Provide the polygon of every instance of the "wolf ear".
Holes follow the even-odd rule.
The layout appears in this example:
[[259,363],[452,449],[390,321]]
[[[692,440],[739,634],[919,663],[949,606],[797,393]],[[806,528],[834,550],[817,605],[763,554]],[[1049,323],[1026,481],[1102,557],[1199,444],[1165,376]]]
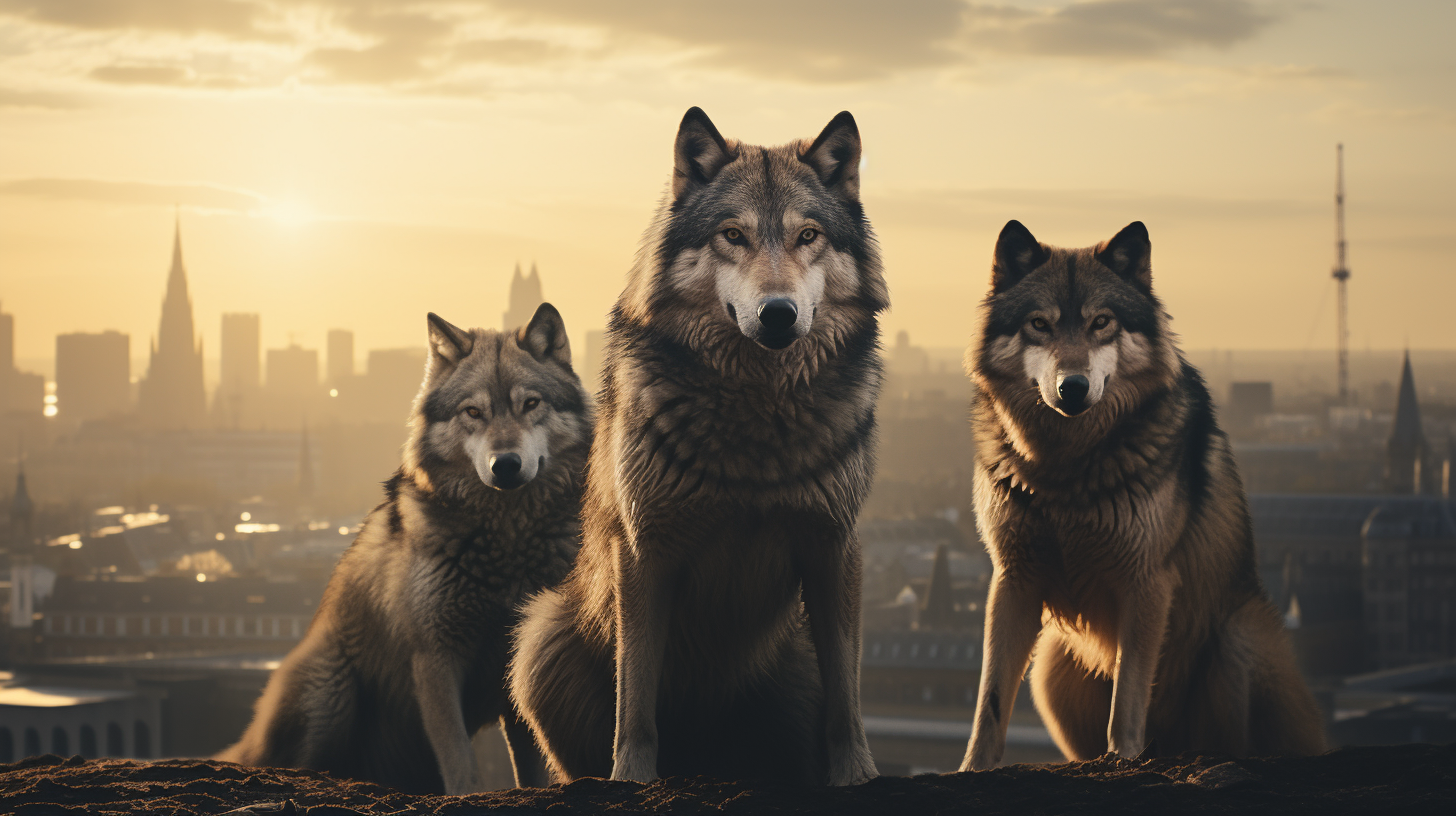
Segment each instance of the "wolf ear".
[[727,164],[737,158],[737,152],[731,148],[704,112],[699,107],[691,107],[682,119],[676,138],[672,193],[675,201],[681,199],[687,192],[710,183]]
[[1049,255],[1028,229],[1018,221],[1012,219],[1003,228],[995,245],[992,275],[992,292],[998,294],[1013,286],[1028,274],[1046,262]]
[[1095,251],[1095,259],[1147,293],[1151,290],[1150,239],[1145,225],[1139,220],[1125,227],[1111,239],[1099,245]]
[[530,322],[516,333],[518,345],[540,361],[552,360],[571,370],[571,358],[569,342],[563,320],[556,308],[549,303],[543,302],[538,308]]
[[855,120],[847,110],[836,115],[799,159],[812,168],[826,188],[852,200],[858,200],[860,175],[861,141]]
[[471,333],[448,322],[434,313],[428,313],[428,327],[430,346],[433,354],[448,363],[454,364],[470,354],[473,347],[474,338]]

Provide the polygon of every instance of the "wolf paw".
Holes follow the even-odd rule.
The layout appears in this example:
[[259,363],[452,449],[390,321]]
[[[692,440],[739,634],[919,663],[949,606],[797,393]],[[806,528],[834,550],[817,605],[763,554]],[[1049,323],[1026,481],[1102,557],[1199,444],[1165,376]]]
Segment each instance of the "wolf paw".
[[836,763],[840,766],[832,770],[829,777],[829,785],[834,786],[845,786],[861,784],[877,776],[878,772],[873,760],[866,751],[863,756],[857,756],[844,763]]

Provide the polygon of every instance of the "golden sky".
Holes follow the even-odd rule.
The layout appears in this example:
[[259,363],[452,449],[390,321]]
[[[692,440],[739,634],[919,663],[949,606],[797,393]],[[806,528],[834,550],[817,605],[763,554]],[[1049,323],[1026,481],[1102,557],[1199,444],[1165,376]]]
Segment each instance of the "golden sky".
[[575,342],[602,323],[668,176],[673,130],[687,106],[701,105],[726,135],[765,144],[812,136],[841,108],[854,112],[865,142],[863,197],[882,242],[894,306],[884,325],[928,346],[963,346],[971,336],[996,232],[1015,217],[1048,244],[1089,245],[1140,219],[1153,235],[1155,282],[1187,347],[1321,349],[1333,346],[1332,213],[1335,143],[1346,143],[1353,347],[1456,348],[1456,47],[1456,4],[1445,0],[1039,0],[768,1],[603,0],[0,0],[0,307],[16,316],[19,357],[50,357],[57,332],[114,328],[130,333],[135,356],[155,333],[170,251],[174,202],[179,204],[194,304],[209,358],[216,356],[221,312],[260,311],[266,346],[322,346],[328,327],[354,329],[359,349],[422,344],[427,310],[463,325],[498,325],[513,264],[539,262],[546,296],[562,310]]

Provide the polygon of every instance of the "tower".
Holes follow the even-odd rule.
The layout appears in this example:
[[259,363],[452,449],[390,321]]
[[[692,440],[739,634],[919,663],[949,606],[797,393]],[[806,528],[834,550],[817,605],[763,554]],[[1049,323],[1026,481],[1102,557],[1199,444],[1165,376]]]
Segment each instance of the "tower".
[[510,331],[525,325],[530,321],[543,299],[540,279],[536,264],[533,262],[529,276],[522,276],[519,264],[515,268],[509,292],[509,309],[503,315],[503,331]]
[[141,420],[154,427],[169,429],[200,429],[204,423],[206,401],[204,391],[202,346],[195,333],[192,308],[180,242],[180,218],[174,234],[174,249],[157,337],[153,342],[147,375],[139,390]]
[[1420,411],[1408,350],[1405,355],[1391,435],[1387,444],[1387,477],[1391,492],[1399,494],[1421,493],[1425,482],[1430,481],[1430,474],[1421,473],[1429,457],[1429,447],[1424,436]]
[[[1338,404],[1344,406],[1349,404],[1348,361],[1347,282],[1351,274],[1346,264],[1346,247],[1344,213],[1343,144],[1337,144],[1336,230],[1336,263],[1331,276],[1337,281],[1337,364]],[[1407,358],[1407,372],[1409,367]]]

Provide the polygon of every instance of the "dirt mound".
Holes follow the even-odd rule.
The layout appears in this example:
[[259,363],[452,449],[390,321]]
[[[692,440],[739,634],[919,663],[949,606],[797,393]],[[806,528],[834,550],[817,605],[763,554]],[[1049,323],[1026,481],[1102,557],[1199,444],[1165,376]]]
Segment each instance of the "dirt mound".
[[610,812],[617,814],[899,814],[967,813],[979,816],[1068,813],[1270,813],[1330,816],[1377,812],[1456,814],[1456,746],[1411,746],[1343,749],[1321,757],[1231,760],[1216,756],[1137,761],[1107,758],[1055,766],[1012,766],[985,773],[884,777],[854,788],[793,789],[756,787],[704,778],[671,778],[646,785],[590,779],[552,788],[501,791],[458,797],[407,795],[378,785],[338,779],[311,771],[252,768],[208,760],[134,761],[39,757],[0,767],[0,802],[6,812],[21,814],[86,813],[219,814],[241,808],[240,814],[306,813],[315,816],[412,813],[463,814],[498,808],[511,813],[548,811],[556,816]]

